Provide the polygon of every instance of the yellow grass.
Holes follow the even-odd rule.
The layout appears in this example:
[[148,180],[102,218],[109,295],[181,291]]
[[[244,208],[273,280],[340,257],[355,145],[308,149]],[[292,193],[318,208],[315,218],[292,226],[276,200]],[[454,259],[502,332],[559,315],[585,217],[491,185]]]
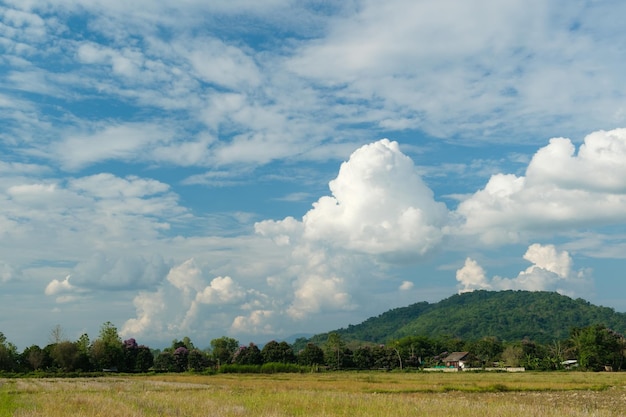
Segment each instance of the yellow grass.
[[368,372],[364,373],[345,373],[262,375],[217,375],[213,376],[169,375],[101,378],[95,379],[30,379],[0,380],[0,391],[6,403],[4,409],[0,401],[0,415],[57,417],[64,416],[104,417],[159,416],[225,416],[265,416],[269,417],[296,416],[453,416],[457,417],[480,416],[622,416],[626,415],[626,373],[522,373],[518,374],[488,373],[414,374]]

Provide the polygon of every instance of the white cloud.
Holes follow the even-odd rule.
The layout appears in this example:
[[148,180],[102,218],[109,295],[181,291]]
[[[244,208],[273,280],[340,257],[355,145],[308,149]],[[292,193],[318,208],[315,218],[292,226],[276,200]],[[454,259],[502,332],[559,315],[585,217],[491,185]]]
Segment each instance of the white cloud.
[[[447,211],[444,205],[434,201],[432,192],[421,180],[411,160],[399,151],[398,143],[383,140],[356,150],[330,185],[333,197],[322,197],[300,221],[291,216],[279,221],[268,220],[254,224],[257,236],[245,238],[258,248],[247,252],[245,265],[238,266],[235,258],[227,266],[226,273],[207,280],[209,265],[205,255],[198,255],[205,261],[188,260],[171,269],[165,282],[160,284],[158,292],[171,301],[161,311],[142,304],[151,302],[144,293],[135,299],[137,318],[131,320],[126,327],[129,331],[138,323],[146,323],[143,331],[183,332],[187,329],[224,329],[227,322],[229,331],[266,334],[313,321],[320,315],[351,312],[368,299],[367,288],[384,279],[378,272],[382,261],[398,256],[415,261],[438,247],[443,235],[441,230],[447,219]],[[412,290],[414,283],[407,281],[401,284],[401,291]],[[173,327],[168,330],[159,323],[169,323]],[[152,318],[144,311],[152,311]]]
[[404,291],[408,291],[414,288],[414,283],[410,281],[403,281],[399,288],[399,290]]
[[[444,205],[435,201],[431,190],[422,182],[412,161],[399,150],[398,144],[385,139],[357,149],[341,167],[338,175],[329,185],[333,195],[320,198],[304,216],[301,222],[290,216],[280,221],[267,220],[256,224],[255,229],[259,235],[272,239],[277,246],[291,251],[288,260],[289,270],[283,273],[291,283],[295,295],[286,312],[293,318],[301,320],[321,312],[352,310],[362,301],[353,297],[366,282],[362,274],[372,277],[372,269],[378,269],[374,262],[360,254],[383,256],[378,260],[402,258],[416,260],[437,248],[443,237],[442,229],[447,223],[447,211]],[[400,288],[405,291],[411,289],[413,283],[405,282]],[[272,283],[281,281],[276,277],[272,277]]]
[[[381,109],[376,120],[384,126],[398,129],[417,128],[436,136],[498,141],[522,139],[510,130],[546,134],[546,127],[566,118],[569,129],[578,133],[590,126],[613,124],[624,99],[623,94],[614,94],[612,85],[623,85],[623,52],[617,57],[609,46],[617,33],[601,23],[602,8],[614,8],[597,2],[583,4],[512,1],[496,3],[489,0],[421,2],[394,0],[384,2],[364,1],[352,12],[330,18],[327,35],[303,43],[289,62],[290,68],[324,88],[329,88],[350,103],[365,100]],[[574,23],[594,30],[570,30]]]
[[[176,333],[199,332],[208,337],[211,332],[225,332],[229,329],[240,332],[259,332],[263,333],[262,329],[271,329],[271,323],[264,322],[274,316],[274,312],[267,310],[267,297],[262,293],[252,288],[245,288],[230,277],[216,277],[207,283],[206,275],[194,259],[189,259],[170,269],[166,280],[161,283],[155,292],[141,292],[133,301],[136,311],[137,317],[129,320],[123,325],[122,334],[126,335],[143,336],[157,334],[161,337],[175,337]],[[247,316],[241,314],[253,308]]]
[[175,267],[170,270],[167,276],[167,280],[175,287],[183,292],[188,298],[191,292],[198,292],[202,290],[203,284],[203,274],[202,272],[193,259],[190,259]]
[[67,276],[63,281],[57,280],[52,280],[47,286],[45,290],[45,295],[56,295],[60,293],[66,292],[70,292],[74,290],[74,286],[70,284],[69,280],[70,276]]
[[150,288],[161,282],[167,274],[168,269],[162,257],[158,255],[147,257],[135,254],[106,256],[102,253],[98,253],[79,263],[72,270],[72,281],[74,285],[84,288],[97,289],[122,290]]
[[423,255],[437,247],[442,239],[442,228],[447,222],[447,211],[444,205],[435,201],[431,190],[423,183],[412,161],[400,151],[397,143],[385,139],[358,149],[341,167],[338,176],[329,185],[333,195],[320,198],[303,218],[304,236],[307,240],[327,242],[331,246],[345,248],[372,254],[399,253],[409,253],[415,256]]
[[172,131],[164,127],[150,124],[142,124],[129,123],[125,124],[106,126],[94,132],[85,132],[69,136],[62,141],[53,145],[52,150],[54,155],[58,158],[65,169],[76,170],[92,164],[112,159],[133,161],[134,160],[142,160],[145,156],[144,151],[151,148],[171,141],[174,135]]
[[68,275],[64,280],[53,280],[45,287],[45,295],[50,296],[56,296],[55,301],[59,304],[70,303],[81,299],[81,296],[87,291],[71,284],[70,281],[71,276]]
[[196,301],[206,304],[231,304],[240,302],[245,299],[246,294],[243,288],[234,282],[234,280],[230,277],[216,277],[211,282],[209,286],[205,287],[203,291],[197,294]]
[[527,180],[530,184],[552,184],[564,190],[584,190],[589,192],[612,193],[626,194],[626,128],[607,131],[597,131],[586,136],[577,153],[576,148],[570,139],[558,138],[551,139],[549,145],[539,150],[532,159],[526,172]]
[[230,329],[234,334],[265,335],[277,334],[277,329],[274,328],[271,323],[274,322],[275,316],[275,312],[270,310],[255,310],[246,316],[237,316],[233,322]]
[[253,87],[259,84],[260,80],[259,71],[253,59],[240,49],[215,39],[195,40],[186,42],[177,48],[188,59],[196,75],[205,82],[213,83],[224,87],[242,89]]
[[491,289],[492,287],[487,278],[484,269],[474,260],[470,258],[467,258],[463,267],[456,272],[456,279],[460,282],[463,287],[459,291],[460,293],[469,292],[480,289]]
[[[166,322],[162,322],[163,318],[167,321],[171,320],[171,317],[163,317],[163,313],[170,300],[166,298],[162,289],[155,292],[141,292],[134,298],[133,303],[136,309],[137,314],[137,318],[132,318],[126,321],[120,331],[121,336],[126,337],[142,335],[146,335],[154,332],[159,336],[163,335]],[[171,333],[166,333],[168,337]]]
[[[16,271],[10,264],[0,259],[0,284],[5,283],[21,275],[20,273]],[[0,217],[0,228],[1,230],[3,225],[2,220]]]
[[471,258],[467,258],[463,267],[457,271],[456,276],[459,286],[460,293],[483,289],[488,290],[505,290],[554,291],[572,296],[588,296],[592,286],[591,271],[584,269],[576,271],[572,269],[572,259],[567,251],[558,251],[554,245],[548,245],[532,244],[523,257],[534,265],[522,271],[514,278],[493,277],[492,279],[487,278],[485,272],[481,266]]
[[0,215],[0,248],[5,258],[11,260],[12,277],[22,277],[29,281],[39,277],[42,281],[51,282],[50,277],[72,275],[72,283],[76,288],[93,290],[100,289],[133,290],[152,287],[166,276],[165,260],[159,253],[167,254],[157,243],[168,233],[170,222],[178,222],[186,213],[166,184],[150,179],[135,177],[120,178],[110,174],[100,174],[66,180],[36,178],[49,172],[31,165],[7,164],[16,170],[4,172],[0,181],[0,201],[3,209]]
[[525,176],[506,174],[493,175],[485,187],[460,203],[456,213],[462,221],[461,233],[476,234],[486,243],[516,242],[531,234],[541,233],[547,230],[567,232],[575,225],[598,225],[624,222],[626,216],[626,129],[618,129],[610,131],[598,131],[587,136],[578,153],[569,139],[553,139],[536,153],[529,164]]
[[287,311],[290,316],[296,319],[302,319],[310,315],[314,315],[323,311],[351,309],[356,308],[352,302],[350,294],[344,290],[344,283],[343,279],[333,276],[324,276],[312,275],[299,281],[298,286],[295,292],[295,299]]
[[110,65],[113,74],[131,79],[137,82],[141,82],[140,74],[142,75],[144,64],[144,59],[143,55],[140,51],[127,48],[120,50],[102,46],[94,43],[83,43],[78,46],[77,53],[77,57],[80,62],[87,64],[105,64]]
[[[622,224],[626,218],[626,149],[624,129],[592,133],[578,150],[570,139],[556,138],[535,154],[522,177],[516,169],[493,176],[480,192],[457,187],[450,192],[462,200],[456,212],[450,213],[421,179],[420,171],[393,140],[362,144],[401,130],[409,151],[425,150],[433,143],[427,134],[452,140],[533,143],[556,131],[573,137],[591,126],[621,125],[624,121],[624,39],[620,35],[624,4],[525,1],[419,2],[400,0],[316,4],[287,1],[236,1],[8,0],[0,8],[0,60],[4,68],[0,141],[6,161],[0,161],[0,249],[10,264],[0,264],[0,282],[31,274],[47,284],[47,295],[67,302],[84,292],[117,291],[116,296],[135,297],[136,318],[127,321],[126,330],[177,337],[189,329],[262,333],[317,323],[322,315],[341,316],[354,309],[370,307],[371,293],[384,287],[394,298],[420,292],[418,282],[388,277],[387,268],[435,258],[439,251],[462,250],[457,244],[525,242],[559,233],[569,237],[582,228]],[[470,258],[458,279],[473,288],[554,286],[573,274],[569,254],[531,245],[525,257],[534,265],[516,278],[491,278]],[[319,178],[327,178],[326,162],[348,158],[329,188],[307,213],[256,223],[254,236],[241,231],[268,206],[314,194],[303,192]],[[278,178],[295,186],[290,195],[279,189],[264,202],[222,213],[232,208],[227,186],[259,184],[258,174],[272,186]],[[433,158],[430,174],[442,183],[451,172],[480,177],[500,170],[486,158],[470,166],[460,156],[448,166]],[[185,184],[223,187],[200,195],[194,186],[178,193],[172,170]],[[620,238],[614,237],[609,252],[619,257]],[[150,169],[159,180],[139,177],[137,171]],[[70,27],[68,16],[84,21],[80,28]]]

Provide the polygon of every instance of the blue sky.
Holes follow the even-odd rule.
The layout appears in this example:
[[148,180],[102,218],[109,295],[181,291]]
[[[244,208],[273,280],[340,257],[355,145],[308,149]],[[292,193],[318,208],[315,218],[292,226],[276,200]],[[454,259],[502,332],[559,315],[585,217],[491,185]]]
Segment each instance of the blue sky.
[[124,336],[157,347],[188,335],[200,347],[223,335],[260,343],[298,333],[314,333],[354,324],[392,308],[424,300],[433,302],[463,291],[517,289],[557,291],[625,312],[626,218],[626,41],[622,19],[626,5],[619,1],[344,1],[241,1],[3,0],[0,11],[0,331],[20,347],[47,343],[51,329],[59,323],[71,340],[86,332],[94,338],[103,322],[112,321]]

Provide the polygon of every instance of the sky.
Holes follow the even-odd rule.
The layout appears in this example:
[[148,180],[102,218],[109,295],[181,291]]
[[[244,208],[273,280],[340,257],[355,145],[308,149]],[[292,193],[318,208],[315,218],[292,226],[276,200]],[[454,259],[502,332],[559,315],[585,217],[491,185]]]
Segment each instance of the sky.
[[0,331],[20,348],[49,343],[52,329],[59,324],[70,341],[86,332],[94,340],[103,322],[112,321],[122,336],[156,348],[187,336],[203,348],[214,338],[230,336],[245,344],[333,330],[420,301],[433,302],[476,289],[554,291],[626,312],[626,53],[625,2],[616,0],[432,0],[344,0],[266,0],[0,0]]

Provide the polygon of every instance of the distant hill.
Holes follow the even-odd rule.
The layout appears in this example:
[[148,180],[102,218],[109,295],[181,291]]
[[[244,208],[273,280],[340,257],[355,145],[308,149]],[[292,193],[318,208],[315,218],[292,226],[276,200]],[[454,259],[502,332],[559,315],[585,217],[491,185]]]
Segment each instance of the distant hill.
[[[612,308],[596,306],[582,299],[575,299],[553,292],[510,291],[476,291],[453,296],[436,303],[421,302],[405,307],[393,309],[378,316],[370,318],[358,325],[351,325],[347,328],[336,330],[345,341],[355,341],[381,343],[411,335],[422,335],[430,337],[448,336],[457,337],[464,340],[476,340],[488,336],[494,336],[504,341],[517,341],[526,338],[541,343],[567,339],[571,328],[602,324],[622,334],[626,333],[626,313],[615,312]],[[310,340],[315,343],[322,343],[326,341],[328,333],[313,336]]]

